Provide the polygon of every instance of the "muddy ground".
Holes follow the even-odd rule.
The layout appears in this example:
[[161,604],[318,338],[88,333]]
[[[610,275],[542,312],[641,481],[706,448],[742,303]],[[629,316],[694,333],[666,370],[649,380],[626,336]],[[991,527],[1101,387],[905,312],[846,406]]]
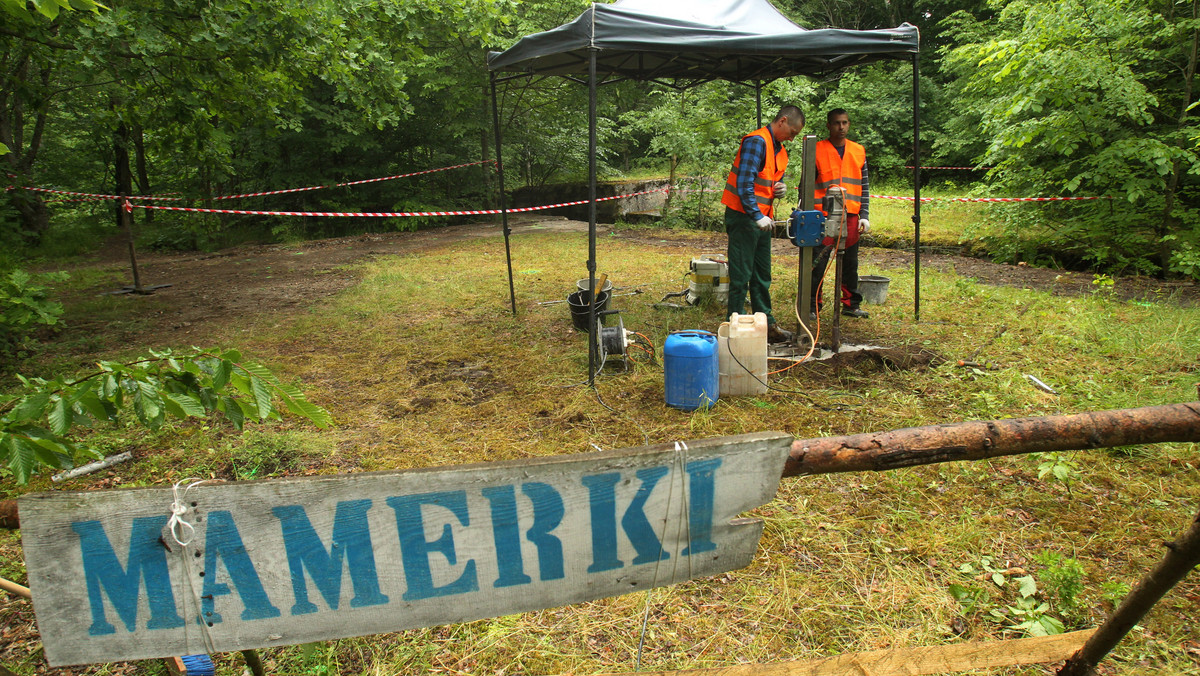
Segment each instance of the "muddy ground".
[[[210,253],[139,253],[139,270],[143,286],[171,284],[154,292],[159,303],[145,304],[144,319],[156,342],[187,342],[203,336],[206,328],[236,317],[306,307],[355,283],[355,274],[343,266],[377,257],[416,252],[476,238],[495,238],[501,247],[502,230],[498,222],[441,227],[417,232],[394,232],[327,239],[287,245],[246,245]],[[1007,265],[963,256],[921,253],[921,269],[950,270],[983,283],[1045,290],[1064,295],[1090,294],[1095,290],[1093,273],[1061,271],[1022,265]],[[695,251],[721,251],[726,246],[723,233],[680,232],[658,229],[618,229],[613,237],[650,246]],[[1191,281],[1166,281],[1145,277],[1117,277],[1112,293],[1127,299],[1153,299],[1173,296],[1177,302],[1192,305],[1200,301],[1200,286]],[[531,232],[587,233],[587,223],[548,215],[510,221],[514,235]],[[860,255],[863,263],[889,269],[913,265],[913,253],[909,251],[865,247]],[[122,242],[115,242],[92,257],[94,266],[128,266],[128,253]],[[790,255],[795,249],[785,240],[775,240],[775,255]],[[95,294],[105,289],[88,289],[83,294]],[[608,225],[597,228],[608,234]]]

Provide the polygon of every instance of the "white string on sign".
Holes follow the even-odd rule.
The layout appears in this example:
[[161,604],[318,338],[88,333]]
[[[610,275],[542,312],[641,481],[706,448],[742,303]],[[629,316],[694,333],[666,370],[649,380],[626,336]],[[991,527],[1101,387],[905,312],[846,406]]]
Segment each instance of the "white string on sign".
[[[668,489],[667,502],[664,508],[663,527],[658,558],[656,562],[651,583],[646,591],[644,612],[640,632],[634,671],[640,671],[651,603],[651,593],[657,585],[665,541],[667,537],[667,527],[670,519],[675,483],[668,473]],[[673,461],[678,470],[682,494],[680,519],[686,524],[688,540],[690,546],[690,518],[686,485],[686,456],[688,449],[685,442],[677,441],[674,446]],[[674,583],[681,550],[676,546],[674,559],[672,563],[671,581]],[[691,560],[689,556],[688,565],[688,579],[691,579]],[[679,542],[679,528],[683,526],[677,525],[675,543]]]
[[194,477],[189,477],[174,483],[172,487],[173,500],[169,508],[171,515],[167,527],[173,540],[180,546],[179,555],[184,571],[181,584],[186,584],[187,594],[179,589],[175,589],[184,601],[183,613],[186,618],[196,617],[199,622],[185,621],[185,640],[190,644],[186,637],[192,625],[198,625],[200,629],[200,637],[206,653],[215,653],[215,645],[209,630],[210,624],[202,613],[203,601],[202,597],[203,589],[196,589],[196,581],[192,566],[192,557],[188,555],[188,548],[195,539],[196,529],[188,519],[188,514],[194,511],[188,504],[187,495],[190,490],[208,482]]
[[[175,542],[184,547],[190,544],[195,535],[195,527],[183,517],[190,511],[186,503],[186,495],[189,490],[206,482],[206,480],[201,480],[194,477],[189,477],[176,482],[172,488],[174,499],[170,507],[171,516],[168,522],[168,528]],[[179,488],[188,481],[192,482],[183,488],[182,495]],[[181,538],[184,533],[186,528],[187,540]]]

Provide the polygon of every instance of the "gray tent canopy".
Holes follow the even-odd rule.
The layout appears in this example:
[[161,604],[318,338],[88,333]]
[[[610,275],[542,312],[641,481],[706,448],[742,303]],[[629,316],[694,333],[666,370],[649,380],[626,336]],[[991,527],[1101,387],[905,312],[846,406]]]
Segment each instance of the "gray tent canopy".
[[[915,227],[916,313],[919,320],[919,250],[920,242],[918,70],[919,35],[916,27],[906,23],[888,30],[804,29],[788,19],[766,0],[618,0],[611,4],[593,4],[573,21],[553,29],[524,37],[504,52],[489,52],[487,59],[491,82],[496,153],[500,162],[499,187],[512,310],[516,313],[507,212],[504,194],[502,140],[496,90],[497,81],[521,77],[560,76],[589,85],[589,275],[594,289],[596,266],[596,86],[628,79],[659,82],[679,89],[718,79],[755,86],[789,76],[819,77],[858,65],[884,60],[911,60],[913,66],[914,222]],[[598,347],[596,315],[594,301],[589,320],[589,385],[594,380]]]
[[885,30],[806,29],[794,24],[766,0],[619,0],[612,4],[594,4],[575,20],[551,30],[524,37],[508,50],[488,53],[488,69],[530,75],[588,75],[590,55],[595,50],[599,77],[649,80],[672,79],[694,84],[719,79],[737,82],[762,82],[795,75],[823,75],[851,66],[887,59],[908,59],[919,50],[918,28],[908,24]]

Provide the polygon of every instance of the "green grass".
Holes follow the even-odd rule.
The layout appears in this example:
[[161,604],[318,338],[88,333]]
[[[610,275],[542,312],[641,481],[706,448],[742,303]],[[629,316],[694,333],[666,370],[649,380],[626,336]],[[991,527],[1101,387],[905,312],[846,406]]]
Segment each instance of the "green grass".
[[[955,198],[969,197],[968,189],[952,186],[926,186],[922,188],[921,199],[932,198],[921,203],[921,246],[958,249],[971,243],[963,240],[963,233],[972,228],[980,232],[987,232],[988,208],[986,203],[949,201]],[[882,186],[873,186],[870,208],[871,238],[879,246],[912,248],[913,240],[913,192],[910,184],[890,183]],[[909,199],[885,199],[879,196],[902,197]]]
[[[236,478],[395,469],[541,456],[771,430],[806,438],[972,420],[1062,414],[1194,400],[1200,375],[1200,308],[1126,303],[1101,294],[1065,299],[1030,290],[982,286],[952,274],[922,270],[922,322],[912,322],[912,271],[874,268],[866,257],[863,272],[891,277],[887,304],[871,307],[871,320],[843,322],[844,340],[935,351],[948,361],[930,368],[894,369],[866,360],[837,369],[827,364],[801,365],[772,381],[783,391],[723,400],[712,411],[682,412],[663,405],[663,370],[642,358],[628,371],[606,370],[593,390],[576,385],[586,378],[587,350],[564,304],[537,305],[567,296],[587,259],[585,237],[536,233],[512,239],[518,315],[510,314],[503,248],[491,239],[358,265],[361,283],[307,313],[230,322],[218,337],[304,387],[311,400],[332,410],[339,427],[319,433],[287,420],[238,435],[217,422],[191,423],[152,434],[129,427],[96,432],[105,449],[134,448],[137,461],[54,488],[168,484],[187,476]],[[1016,585],[967,578],[960,568],[989,556],[1005,569],[1023,568],[1046,590],[1053,576],[1035,558],[1051,551],[1078,560],[1083,570],[1073,617],[1050,608],[1070,629],[1096,625],[1112,607],[1114,580],[1133,584],[1163,556],[1161,543],[1180,535],[1200,508],[1196,443],[1067,453],[1077,467],[1066,482],[1038,476],[1039,457],[1025,456],[890,471],[784,479],[775,500],[754,512],[766,525],[755,561],[747,568],[650,592],[476,622],[262,651],[270,672],[303,674],[620,672],[634,670],[642,616],[650,608],[642,669],[694,668],[821,657],[846,652],[1017,636],[987,613],[1014,605]],[[665,293],[684,288],[687,263],[698,249],[665,242],[648,247],[606,236],[599,244],[600,267],[619,289],[641,287],[646,293],[613,299],[626,325],[659,345],[672,330],[717,328],[719,308],[661,311],[651,307]],[[1193,573],[1161,602],[1105,663],[1112,674],[1195,674],[1197,576]],[[782,311],[795,299],[795,268],[789,256],[776,258],[775,306]],[[949,593],[950,584],[972,584],[982,593],[978,612],[967,613]],[[32,673],[39,657],[0,650],[0,663],[20,674]],[[33,619],[27,604],[0,605],[0,623]],[[1046,674],[1041,666],[972,672],[999,676]],[[0,560],[17,560],[20,543],[0,534]],[[241,673],[241,656],[220,655],[217,673]],[[1,480],[5,494],[52,488],[41,477],[26,489]],[[973,355],[994,369],[958,369],[953,361]],[[149,662],[126,666],[121,673],[158,673]],[[1026,373],[1056,388],[1057,397],[1032,387]]]

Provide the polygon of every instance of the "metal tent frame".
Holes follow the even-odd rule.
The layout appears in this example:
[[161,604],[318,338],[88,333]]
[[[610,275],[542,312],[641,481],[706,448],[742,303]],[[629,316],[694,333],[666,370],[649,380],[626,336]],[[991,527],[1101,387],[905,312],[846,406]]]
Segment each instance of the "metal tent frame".
[[[619,0],[611,4],[593,4],[573,21],[548,31],[526,36],[505,51],[488,53],[500,201],[512,313],[516,313],[507,202],[505,195],[502,134],[496,85],[509,80],[537,76],[559,76],[588,86],[589,96],[589,250],[587,266],[591,289],[595,289],[596,257],[597,87],[629,79],[657,82],[681,89],[718,79],[755,86],[758,115],[761,127],[761,84],[791,76],[819,77],[854,66],[882,60],[911,60],[913,71],[914,317],[920,321],[920,243],[919,36],[917,28],[907,23],[890,30],[805,29],[791,22],[766,0]],[[598,355],[596,299],[593,293],[589,315],[589,357],[588,386],[594,385]]]

